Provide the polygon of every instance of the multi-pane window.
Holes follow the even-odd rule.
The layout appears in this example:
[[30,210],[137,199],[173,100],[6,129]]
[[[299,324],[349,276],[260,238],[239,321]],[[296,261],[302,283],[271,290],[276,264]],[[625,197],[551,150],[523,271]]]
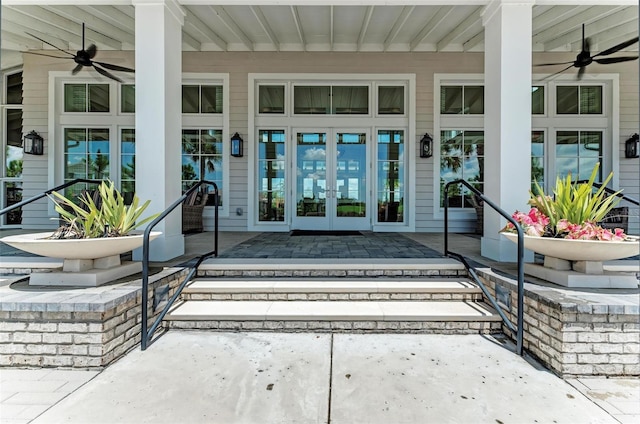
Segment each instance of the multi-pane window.
[[[185,191],[201,180],[205,180],[215,182],[219,189],[220,198],[219,205],[222,206],[223,154],[222,129],[182,129],[182,190]],[[207,205],[215,205],[215,196],[209,196],[207,200]]]
[[[563,178],[570,174],[574,180],[588,179],[597,163],[602,162],[603,156],[603,136],[602,131],[558,131],[556,135],[555,152],[555,161],[556,175]],[[602,168],[600,168],[596,181],[601,181],[602,177]]]
[[120,108],[122,113],[135,113],[135,85],[131,84],[121,84],[120,87],[121,87]]
[[403,115],[405,112],[405,103],[404,86],[378,86],[378,114],[383,115]]
[[584,115],[598,115],[603,113],[603,97],[602,86],[576,85],[570,86],[557,86],[556,93],[556,110],[559,115],[575,114]]
[[545,86],[532,86],[532,115],[543,115],[545,112]]
[[182,85],[182,113],[209,114],[219,114],[223,113],[223,89],[222,85]]
[[[458,179],[464,179],[479,191],[483,193],[484,173],[484,131],[456,130],[443,130],[440,136],[440,180],[441,206],[444,207],[444,188],[446,183]],[[449,207],[469,207],[473,206],[472,194],[460,184],[449,188]]]
[[484,86],[474,85],[443,85],[440,89],[440,114],[454,114],[471,115],[484,113]]
[[405,142],[403,130],[379,130],[377,134],[377,214],[378,222],[404,222],[405,173],[404,170],[404,152]]
[[285,114],[285,89],[284,85],[260,85],[258,92],[259,99],[258,104],[258,113],[271,114]]
[[[64,181],[67,182],[77,178],[95,179],[97,180],[108,179],[110,175],[110,137],[108,128],[64,128]],[[77,184],[67,189],[67,194],[72,193],[77,195],[82,189],[87,187]]]
[[258,135],[258,189],[259,221],[284,221],[285,217],[285,130],[259,130]]
[[120,171],[121,191],[125,200],[125,203],[130,204],[131,201],[135,192],[135,129],[121,129],[120,148],[120,163],[121,169]]
[[64,112],[77,112],[106,113],[110,112],[109,84],[96,84],[74,83],[64,84]]
[[355,115],[365,115],[369,113],[369,86],[312,86],[296,85],[294,88],[294,113],[303,115],[308,114],[332,114]]
[[540,187],[544,188],[544,173],[545,151],[545,135],[544,131],[532,131],[531,142],[531,176],[532,180],[531,187],[531,192],[536,193],[536,182]]
[[[5,106],[0,100],[0,114],[3,120],[3,132],[1,136],[5,143],[4,152],[0,152],[0,158],[5,163],[0,173],[1,200],[0,208],[8,207],[22,200],[22,181],[23,159],[22,136],[23,129],[22,124],[22,71],[3,76],[5,89],[3,94]],[[1,217],[0,224],[15,225],[20,224],[22,215],[21,208],[13,210]]]

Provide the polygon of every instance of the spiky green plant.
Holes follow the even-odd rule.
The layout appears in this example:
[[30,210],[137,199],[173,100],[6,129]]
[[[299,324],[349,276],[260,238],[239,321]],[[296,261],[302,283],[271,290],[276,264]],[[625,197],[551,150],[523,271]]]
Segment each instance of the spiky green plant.
[[609,174],[600,188],[594,191],[594,183],[600,166],[599,162],[594,168],[588,182],[579,184],[572,182],[570,173],[565,179],[558,177],[554,191],[554,197],[545,195],[543,189],[535,182],[535,189],[541,195],[535,195],[531,190],[529,204],[537,209],[549,218],[551,231],[555,231],[556,225],[560,220],[564,219],[574,224],[582,224],[586,222],[596,223],[602,220],[610,210],[617,206],[621,199],[616,196],[621,190],[612,195],[607,194],[604,188],[614,174]]
[[125,205],[123,196],[115,187],[113,181],[103,181],[98,188],[101,200],[99,208],[89,193],[85,192],[78,197],[81,205],[75,204],[72,200],[57,192],[52,193],[55,197],[50,197],[55,204],[55,209],[61,217],[76,234],[78,238],[117,237],[126,235],[132,230],[149,222],[159,215],[157,214],[141,219],[142,214],[149,204],[149,199],[140,206],[140,199],[134,194],[131,205]]

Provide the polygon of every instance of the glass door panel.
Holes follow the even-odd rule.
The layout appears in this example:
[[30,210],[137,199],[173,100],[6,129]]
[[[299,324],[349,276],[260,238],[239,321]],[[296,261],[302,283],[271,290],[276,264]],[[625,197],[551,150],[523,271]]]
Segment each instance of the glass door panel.
[[296,192],[295,191],[296,206],[292,224],[294,229],[332,230],[339,229],[370,229],[370,222],[368,210],[368,159],[367,145],[368,133],[364,131],[333,131],[299,130],[294,132],[295,136]]

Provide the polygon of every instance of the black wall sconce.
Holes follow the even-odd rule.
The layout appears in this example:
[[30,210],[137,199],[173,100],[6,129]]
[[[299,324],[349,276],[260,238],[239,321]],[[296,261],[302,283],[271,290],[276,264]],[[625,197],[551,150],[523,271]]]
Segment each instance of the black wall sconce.
[[236,132],[231,138],[231,155],[235,157],[242,157],[243,155],[243,140],[240,135]]
[[640,157],[638,144],[639,145],[640,136],[636,133],[631,136],[625,143],[625,158],[636,158]]
[[23,149],[24,153],[28,154],[37,155],[43,155],[44,151],[44,141],[42,137],[36,132],[33,130],[23,137]]
[[433,140],[431,136],[427,133],[426,132],[420,141],[420,157],[424,158],[428,158],[432,156],[433,153],[432,148]]

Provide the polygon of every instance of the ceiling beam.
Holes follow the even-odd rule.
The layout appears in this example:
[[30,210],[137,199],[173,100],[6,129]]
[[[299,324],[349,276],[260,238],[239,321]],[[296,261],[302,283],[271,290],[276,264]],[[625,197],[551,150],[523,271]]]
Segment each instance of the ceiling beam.
[[456,25],[455,29],[451,31],[436,43],[436,47],[437,51],[441,51],[445,49],[452,41],[463,34],[468,31],[471,26],[476,23],[481,19],[481,15],[484,9],[483,7],[478,7],[470,14],[460,23]]
[[258,22],[265,32],[270,41],[274,46],[276,51],[280,51],[280,43],[276,35],[270,26],[260,6],[249,6],[252,12],[258,21]]
[[50,6],[42,6],[47,10],[57,14],[73,21],[86,23],[87,28],[103,34],[108,34],[110,38],[123,42],[135,45],[135,38],[132,32],[123,30],[108,23],[94,15],[74,6],[58,6],[54,7]]
[[438,8],[435,14],[429,20],[421,30],[413,39],[410,43],[410,51],[414,51],[441,23],[450,15],[453,10],[453,6],[444,6]]
[[221,21],[242,43],[249,51],[253,51],[254,49],[253,43],[243,31],[240,27],[232,18],[226,11],[222,6],[211,5],[210,7],[218,16]]
[[93,6],[76,6],[79,8],[91,14],[95,15],[106,22],[122,30],[135,34],[135,19],[131,18],[131,17],[115,7],[111,6],[101,6],[97,7]]
[[588,23],[605,16],[617,10],[618,8],[613,9],[609,6],[594,6],[583,10],[576,14],[563,20],[562,22],[536,34],[533,35],[533,43],[541,43],[545,44],[545,50],[548,42],[557,38],[571,31],[572,28],[581,28],[582,23]]
[[469,51],[484,41],[485,37],[485,32],[483,26],[482,30],[463,43],[463,51],[467,52]]
[[[68,31],[47,23],[36,18],[37,22],[34,22],[34,17],[20,12],[9,7],[4,7],[2,12],[4,20],[17,24],[23,27],[23,31],[30,32],[37,28],[38,33],[46,35],[42,38],[49,41],[46,36],[51,36],[67,43],[74,43],[77,45],[81,44],[81,34]],[[72,24],[74,31],[77,24]]]
[[357,42],[357,51],[361,51],[364,41],[368,27],[370,23],[375,6],[367,6],[364,19],[360,30]]
[[200,41],[199,41],[183,30],[182,33],[182,42],[183,46],[187,46],[188,47],[194,51],[201,51],[201,45]]
[[[638,37],[638,25],[637,16],[629,22],[611,27],[607,30],[598,32],[597,34],[589,36],[591,39],[591,51],[592,53],[604,50],[625,41]],[[581,41],[572,43],[572,51],[577,51],[581,49]],[[638,46],[629,46],[638,51]],[[622,51],[629,51],[629,48]]]
[[184,5],[183,9],[185,13],[185,26],[190,25],[203,36],[209,40],[219,48],[223,51],[227,51],[228,47],[227,42],[224,40],[216,33],[188,7]]
[[532,23],[532,33],[535,34],[546,29],[550,26],[561,22],[569,16],[578,12],[579,8],[572,6],[555,6],[548,9],[548,10],[533,18]]
[[32,38],[23,36],[9,31],[4,27],[6,26],[3,22],[2,28],[1,35],[0,39],[3,44],[7,42],[11,43],[18,46],[19,50],[34,50],[42,48],[42,43],[39,41]]
[[[35,49],[48,50],[55,50],[53,47],[33,38],[26,34],[24,26],[14,21],[2,21],[2,30],[9,32],[21,37],[27,37],[33,39],[36,45]],[[30,28],[28,32],[50,43],[58,48],[66,51],[70,49],[68,41],[53,37],[48,34],[43,33],[36,29]]]
[[384,51],[387,51],[389,47],[402,29],[408,19],[415,8],[415,6],[404,6],[400,14],[394,23],[392,28],[384,41],[383,46]]
[[[622,9],[614,13],[585,25],[585,37],[592,37],[597,34],[615,27],[623,23],[635,21],[637,30],[637,11],[633,11]],[[580,46],[578,50],[582,49],[582,27],[581,25],[563,35],[556,38],[545,43],[545,50],[553,50],[567,45],[576,43]]]
[[301,23],[298,11],[296,6],[290,6],[290,9],[292,13],[293,18],[298,34],[303,46],[303,50],[306,51],[307,49],[307,45]]
[[[55,31],[56,36],[61,37],[65,30],[73,31],[77,37],[68,38],[69,43],[75,43],[77,47],[82,47],[82,23],[75,20],[68,19],[58,14],[38,6],[23,6],[18,9],[9,7],[7,9],[24,15],[42,22],[49,28],[46,32]],[[118,50],[122,49],[122,44],[116,40],[101,33],[97,32],[92,28],[86,26],[85,35],[88,40],[93,42],[102,46],[107,46],[113,49]],[[44,29],[44,25],[40,24],[40,27]]]

